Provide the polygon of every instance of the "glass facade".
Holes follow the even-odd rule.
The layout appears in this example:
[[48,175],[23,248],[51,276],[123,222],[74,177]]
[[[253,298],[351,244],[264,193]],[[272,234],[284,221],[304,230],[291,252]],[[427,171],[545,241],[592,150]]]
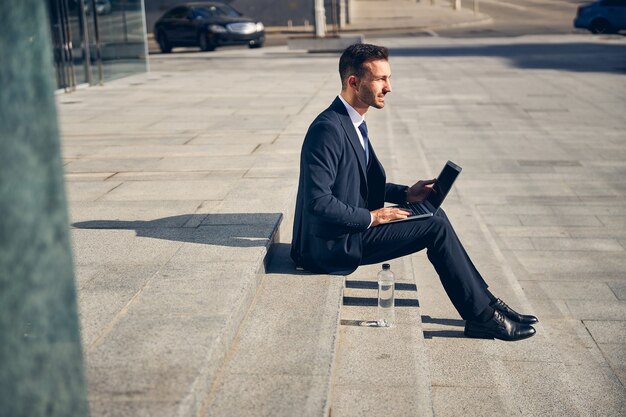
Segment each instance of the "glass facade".
[[47,0],[52,39],[54,63],[58,88],[70,91],[83,84],[92,85],[134,74],[144,72],[148,70],[145,18],[143,0]]

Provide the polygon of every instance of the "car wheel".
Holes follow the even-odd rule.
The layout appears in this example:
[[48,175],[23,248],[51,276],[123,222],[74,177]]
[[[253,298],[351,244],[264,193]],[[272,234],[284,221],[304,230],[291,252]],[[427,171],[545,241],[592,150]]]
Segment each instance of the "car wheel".
[[200,34],[199,37],[199,43],[198,41],[201,50],[204,51],[211,51],[215,50],[216,47],[213,41],[208,38],[209,37],[204,34]]
[[263,42],[254,41],[250,41],[248,47],[249,45],[249,48],[253,49],[257,48],[261,48],[263,46]]
[[163,31],[159,31],[157,37],[157,41],[159,45],[159,47],[162,53],[170,53],[172,49],[172,46],[167,38],[166,34]]
[[613,33],[614,31],[610,24],[606,19],[603,19],[599,18],[601,19],[596,19],[591,22],[589,29],[592,33],[597,34],[602,34]]

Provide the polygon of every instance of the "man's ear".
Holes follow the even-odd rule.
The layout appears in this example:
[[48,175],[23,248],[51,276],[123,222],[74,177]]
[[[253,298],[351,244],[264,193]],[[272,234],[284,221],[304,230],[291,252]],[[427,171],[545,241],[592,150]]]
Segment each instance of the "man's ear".
[[349,75],[347,82],[348,80],[348,86],[356,89],[357,87],[357,78],[355,75],[351,75],[350,77]]

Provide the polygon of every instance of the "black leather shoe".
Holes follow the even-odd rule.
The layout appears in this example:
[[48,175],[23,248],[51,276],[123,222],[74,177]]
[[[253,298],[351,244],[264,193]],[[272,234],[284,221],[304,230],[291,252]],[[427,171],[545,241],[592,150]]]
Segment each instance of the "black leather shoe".
[[502,312],[507,317],[512,320],[522,324],[534,324],[538,322],[538,318],[534,316],[530,315],[523,315],[518,313],[512,309],[505,303],[500,299],[496,299],[496,301],[490,304],[491,307]]
[[533,336],[536,332],[532,326],[517,323],[509,319],[500,310],[494,310],[494,314],[493,318],[484,323],[472,321],[466,321],[464,333],[466,337],[488,339],[498,339],[506,341],[513,341],[522,340]]

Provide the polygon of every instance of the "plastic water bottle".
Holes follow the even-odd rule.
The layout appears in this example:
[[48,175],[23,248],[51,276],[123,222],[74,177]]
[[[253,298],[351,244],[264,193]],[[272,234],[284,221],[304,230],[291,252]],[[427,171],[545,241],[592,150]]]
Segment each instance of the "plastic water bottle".
[[394,306],[394,284],[395,278],[389,264],[383,264],[383,269],[378,274],[378,326],[383,327],[390,327],[393,325],[395,317]]

